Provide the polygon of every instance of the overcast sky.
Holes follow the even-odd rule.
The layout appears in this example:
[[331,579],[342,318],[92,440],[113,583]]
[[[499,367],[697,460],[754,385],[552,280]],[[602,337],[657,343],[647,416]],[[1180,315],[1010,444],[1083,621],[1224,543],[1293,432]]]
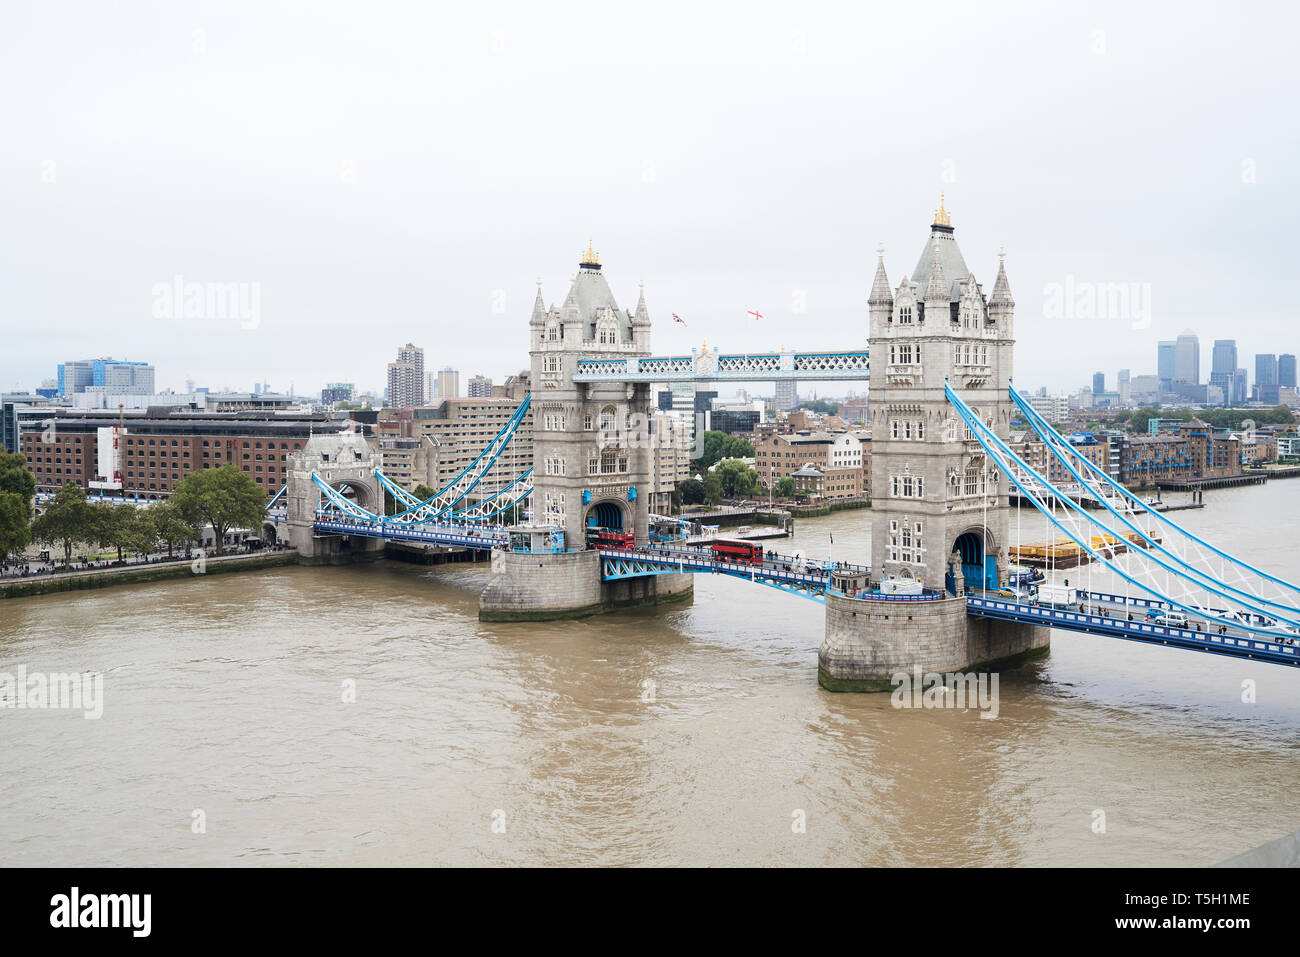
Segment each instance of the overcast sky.
[[[426,350],[426,366],[500,378],[527,365],[527,323],[539,275],[547,302],[560,304],[590,235],[621,307],[632,308],[644,280],[656,349],[862,346],[877,243],[884,243],[891,285],[914,267],[942,190],[967,263],[989,292],[1002,244],[1016,306],[1018,384],[1078,389],[1095,370],[1155,372],[1156,340],[1198,331],[1207,374],[1211,339],[1235,336],[1252,377],[1255,351],[1300,352],[1300,287],[1295,270],[1297,186],[1296,12],[1287,4],[1101,4],[1051,11],[1040,4],[748,4],[360,3],[7,3],[0,12],[0,388],[35,387],[61,360],[100,355],[153,361],[161,388],[197,384],[250,390],[255,379],[307,394],[336,379],[381,388],[386,364],[408,339]],[[157,285],[183,281],[257,283],[258,320],[157,318]],[[1119,317],[1053,303],[1053,285],[1133,284],[1137,297]]]

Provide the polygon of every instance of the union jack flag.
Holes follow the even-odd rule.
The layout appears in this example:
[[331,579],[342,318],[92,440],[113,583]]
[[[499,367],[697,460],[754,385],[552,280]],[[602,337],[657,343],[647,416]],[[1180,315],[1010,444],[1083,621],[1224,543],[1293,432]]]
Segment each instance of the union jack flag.
[[685,325],[685,321],[679,316],[673,312],[672,317],[675,322]]

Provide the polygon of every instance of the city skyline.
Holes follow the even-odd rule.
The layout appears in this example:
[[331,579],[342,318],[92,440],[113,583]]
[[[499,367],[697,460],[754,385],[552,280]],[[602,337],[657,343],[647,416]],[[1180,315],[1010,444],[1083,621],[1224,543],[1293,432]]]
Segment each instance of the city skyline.
[[[1019,378],[1063,388],[1119,351],[1129,366],[1189,326],[1208,338],[1233,334],[1243,354],[1296,350],[1283,340],[1299,305],[1286,269],[1287,225],[1274,211],[1295,206],[1295,137],[1272,119],[1287,112],[1288,30],[1258,31],[1248,16],[1216,20],[1213,6],[1191,5],[1178,20],[1117,5],[1039,25],[1014,6],[976,13],[954,4],[945,14],[809,10],[792,25],[764,15],[739,24],[717,12],[694,12],[710,28],[684,40],[670,24],[648,23],[612,58],[597,21],[518,6],[491,20],[463,10],[395,34],[356,10],[305,21],[267,10],[253,31],[249,6],[197,25],[188,14],[87,11],[85,30],[69,37],[41,16],[4,40],[3,77],[21,88],[1,165],[9,214],[0,225],[12,266],[0,297],[7,323],[42,328],[29,350],[0,357],[2,388],[35,386],[34,374],[71,354],[149,355],[163,388],[234,379],[249,352],[279,357],[272,379],[311,392],[343,377],[367,382],[399,342],[439,339],[438,355],[498,381],[525,366],[525,325],[539,272],[547,289],[564,289],[589,235],[601,249],[619,302],[632,302],[643,279],[658,351],[680,353],[704,341],[740,350],[796,344],[814,324],[822,341],[864,342],[875,245],[905,251],[943,193],[976,274],[991,274],[1002,245],[1018,302]],[[233,282],[256,317],[187,319],[159,290]],[[1081,318],[1073,300],[1058,310],[1053,291],[1113,285],[1146,291],[1118,317]],[[622,150],[593,160],[588,143],[556,133],[577,105],[598,112]],[[350,72],[306,59],[291,79],[278,53],[367,49]],[[963,95],[945,123],[909,125],[920,103],[950,101],[951,75],[963,75]],[[920,33],[942,71],[920,71],[884,37]],[[1187,106],[1150,123],[1150,107],[1178,88]],[[898,126],[912,129],[906,151],[878,148]],[[127,66],[107,54],[128,37],[139,53]],[[1008,86],[1027,69],[1039,78],[1009,102]],[[1207,125],[1237,148],[1202,149]],[[869,120],[840,122],[867,92]],[[728,113],[718,116],[701,89],[728,97]],[[510,144],[546,143],[523,157]],[[1017,66],[989,67],[1014,49]],[[427,36],[438,35],[437,57],[427,57]],[[1253,291],[1247,304],[1231,288],[1243,283]]]

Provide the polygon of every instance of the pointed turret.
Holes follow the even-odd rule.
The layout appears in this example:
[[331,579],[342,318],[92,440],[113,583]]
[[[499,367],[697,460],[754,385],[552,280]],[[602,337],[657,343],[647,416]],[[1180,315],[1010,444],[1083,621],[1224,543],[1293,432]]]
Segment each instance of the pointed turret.
[[530,322],[531,325],[538,326],[544,325],[546,316],[546,310],[542,294],[542,284],[540,276],[537,281],[537,291]]
[[877,267],[869,299],[869,305],[889,305],[892,309],[893,301],[893,296],[889,285],[883,260],[884,247],[882,245],[877,248],[878,258]]
[[997,304],[1014,306],[1014,301],[1012,297],[1007,276],[1005,270],[1005,250],[999,252],[999,268],[990,299],[990,305]]
[[631,317],[633,325],[650,325],[650,319],[644,293],[644,283],[640,283],[640,293],[637,305],[635,310]]

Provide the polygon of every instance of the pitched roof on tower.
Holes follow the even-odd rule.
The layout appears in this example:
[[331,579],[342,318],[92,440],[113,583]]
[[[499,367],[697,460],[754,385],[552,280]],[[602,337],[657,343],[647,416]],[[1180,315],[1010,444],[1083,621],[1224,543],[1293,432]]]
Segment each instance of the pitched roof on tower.
[[[954,238],[954,229],[951,225],[950,214],[946,211],[941,195],[941,204],[932,224],[930,236],[911,275],[916,282],[925,277],[931,277],[936,261],[949,285],[945,295],[951,301],[960,298],[965,284],[971,273]],[[926,298],[930,298],[928,286]]]

